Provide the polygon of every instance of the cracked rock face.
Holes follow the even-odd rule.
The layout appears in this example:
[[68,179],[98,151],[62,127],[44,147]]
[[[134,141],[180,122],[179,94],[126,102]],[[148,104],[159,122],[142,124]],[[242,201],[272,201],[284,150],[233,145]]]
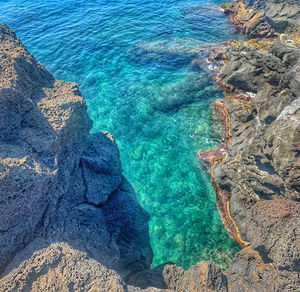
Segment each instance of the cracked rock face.
[[138,203],[133,189],[123,176],[118,149],[115,142],[102,133],[89,135],[92,123],[87,114],[85,102],[79,92],[77,84],[55,80],[49,72],[40,64],[33,57],[16,37],[13,31],[4,24],[0,24],[0,186],[0,269],[4,267],[16,254],[36,238],[43,238],[52,241],[65,241],[73,248],[77,248],[108,267],[116,269],[123,275],[148,268],[152,260],[152,252],[148,232],[148,215]]
[[[288,36],[281,35],[273,44],[269,51],[258,50],[257,48],[245,45],[230,48],[225,54],[228,61],[222,69],[219,75],[226,83],[230,84],[239,95],[232,93],[223,100],[230,115],[232,141],[229,146],[229,157],[215,168],[216,179],[221,188],[231,192],[230,207],[232,216],[238,225],[243,236],[247,239],[246,231],[248,223],[246,219],[246,215],[254,203],[260,200],[286,199],[299,201],[300,169],[299,159],[300,147],[299,141],[300,135],[300,110],[299,103],[300,93],[298,89],[300,50],[300,44],[293,42],[288,42]],[[296,73],[291,76],[290,72]]]

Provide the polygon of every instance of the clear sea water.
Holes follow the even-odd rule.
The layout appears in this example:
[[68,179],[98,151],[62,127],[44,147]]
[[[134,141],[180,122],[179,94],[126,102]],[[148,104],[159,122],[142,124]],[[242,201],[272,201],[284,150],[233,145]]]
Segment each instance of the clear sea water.
[[168,261],[173,261],[187,268],[201,260],[210,260],[224,268],[239,248],[228,236],[220,220],[215,203],[215,195],[209,180],[209,176],[196,159],[196,150],[212,148],[218,144],[218,137],[212,132],[209,108],[209,103],[221,95],[213,90],[211,77],[201,70],[196,70],[190,63],[195,57],[194,50],[219,42],[237,38],[236,32],[218,7],[221,1],[129,0],[63,0],[34,1],[30,0],[0,0],[0,20],[12,27],[30,51],[58,79],[78,82],[83,96],[87,99],[88,112],[94,123],[92,132],[108,130],[116,137],[121,154],[122,163],[125,175],[135,188],[140,203],[150,214],[149,228],[154,257],[153,266]]

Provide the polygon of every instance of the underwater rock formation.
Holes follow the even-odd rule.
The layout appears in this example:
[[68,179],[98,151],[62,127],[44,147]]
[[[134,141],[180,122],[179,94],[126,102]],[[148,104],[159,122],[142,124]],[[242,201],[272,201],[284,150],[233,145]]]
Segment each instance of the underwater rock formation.
[[182,37],[180,38],[172,38],[160,40],[150,41],[139,41],[128,53],[129,59],[139,64],[145,65],[154,63],[158,66],[163,66],[170,69],[177,68],[190,63],[194,59],[197,57],[198,53],[201,49],[205,48],[206,44],[205,42],[188,37]]
[[195,76],[190,76],[186,78],[181,82],[164,90],[160,92],[159,99],[152,99],[152,107],[156,110],[163,112],[175,111],[186,105],[194,102],[200,99],[208,98],[213,90],[213,85],[211,79],[206,75],[202,74],[198,74]]

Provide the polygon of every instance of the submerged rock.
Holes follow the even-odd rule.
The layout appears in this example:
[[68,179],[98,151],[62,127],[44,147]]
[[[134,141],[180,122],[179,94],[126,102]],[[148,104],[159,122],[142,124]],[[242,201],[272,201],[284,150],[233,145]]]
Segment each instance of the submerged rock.
[[178,7],[183,16],[184,21],[186,22],[195,29],[201,30],[204,26],[209,25],[212,23],[216,24],[219,23],[219,20],[224,18],[223,10],[220,6],[215,3],[211,2],[193,1],[194,2],[187,1],[189,2],[183,2],[179,3]]
[[207,47],[207,43],[193,38],[187,37],[178,37],[174,38],[162,39],[151,41],[139,41],[128,53],[130,59],[136,63],[145,65],[154,63],[165,68],[173,69],[188,64],[197,57],[200,50]]
[[213,85],[209,77],[203,74],[196,74],[198,75],[193,75],[178,83],[166,88],[165,90],[160,92],[159,98],[152,100],[152,105],[154,109],[160,111],[165,112],[177,110],[182,106],[192,103],[200,99],[206,98],[210,97],[213,91]]

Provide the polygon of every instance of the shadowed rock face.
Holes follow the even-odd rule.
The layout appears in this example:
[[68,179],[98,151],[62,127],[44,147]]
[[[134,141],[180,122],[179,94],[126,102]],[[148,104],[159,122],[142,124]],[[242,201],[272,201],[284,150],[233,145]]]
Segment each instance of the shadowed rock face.
[[33,57],[5,24],[0,24],[0,31],[0,170],[0,269],[4,267],[16,254],[36,238],[44,238],[50,241],[65,241],[73,247],[83,251],[103,264],[116,269],[123,275],[131,272],[148,268],[152,260],[152,252],[149,239],[147,222],[149,216],[138,204],[134,191],[122,174],[119,153],[115,142],[102,133],[89,135],[92,123],[87,114],[85,103],[79,92],[77,84],[55,80],[47,70],[40,64]]
[[4,265],[14,254],[42,232],[51,219],[51,215],[48,211],[66,191],[71,174],[79,160],[82,151],[74,151],[82,148],[91,124],[86,112],[86,107],[75,83],[68,83],[60,81],[55,81],[48,71],[32,57],[10,29],[4,25],[0,25],[1,34],[0,49],[1,58],[0,101],[1,114],[0,127],[0,167],[1,171],[0,208],[1,215],[0,252],[0,267]]

